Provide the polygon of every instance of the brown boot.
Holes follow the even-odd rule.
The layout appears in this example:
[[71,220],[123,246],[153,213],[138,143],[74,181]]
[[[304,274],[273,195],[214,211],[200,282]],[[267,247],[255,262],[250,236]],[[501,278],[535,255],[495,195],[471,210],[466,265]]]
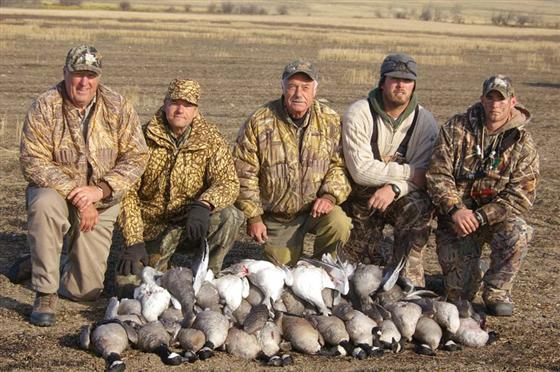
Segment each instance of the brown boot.
[[37,292],[32,311],[30,319],[30,323],[34,325],[41,326],[52,326],[55,322],[55,318],[56,306],[58,299],[57,293],[52,293],[48,294]]

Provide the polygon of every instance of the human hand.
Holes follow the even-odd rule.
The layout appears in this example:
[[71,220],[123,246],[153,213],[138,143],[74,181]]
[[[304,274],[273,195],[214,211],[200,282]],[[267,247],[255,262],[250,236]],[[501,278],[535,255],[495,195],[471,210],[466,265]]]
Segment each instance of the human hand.
[[261,244],[265,243],[268,239],[267,232],[267,228],[265,224],[261,221],[253,223],[247,225],[247,234],[252,238],[258,243]]
[[185,232],[187,240],[198,240],[206,237],[209,225],[210,214],[211,210],[207,203],[199,201],[193,201],[189,206],[187,213],[186,220],[186,227]]
[[86,207],[81,211],[79,211],[80,223],[80,231],[84,232],[88,232],[93,230],[99,219],[99,214],[97,210],[94,205],[90,205]]
[[476,231],[480,225],[473,211],[469,209],[464,208],[456,211],[451,217],[454,224],[454,231],[461,237],[468,235]]
[[368,205],[369,209],[377,209],[384,212],[389,205],[394,201],[395,197],[395,193],[392,188],[390,184],[388,184],[378,189],[373,195],[372,195],[368,201]]
[[101,188],[97,186],[82,186],[74,188],[68,195],[67,199],[81,212],[86,208],[92,205],[103,198],[103,192]]
[[334,203],[329,199],[321,197],[320,197],[315,200],[315,201],[313,206],[311,212],[312,217],[315,218],[322,216],[320,215],[325,215],[331,212],[334,206]]
[[127,276],[132,274],[136,275],[140,275],[144,266],[147,266],[149,263],[149,257],[145,247],[145,242],[140,242],[125,248],[121,253],[119,261],[117,265],[117,272],[121,275]]
[[425,189],[426,187],[426,171],[425,169],[415,168],[414,171],[413,178],[412,176],[411,182],[421,189]]

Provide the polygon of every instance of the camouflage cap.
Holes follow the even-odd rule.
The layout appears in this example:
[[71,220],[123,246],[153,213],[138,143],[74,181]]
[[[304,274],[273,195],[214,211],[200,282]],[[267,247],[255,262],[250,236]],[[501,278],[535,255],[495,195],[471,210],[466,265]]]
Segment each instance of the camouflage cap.
[[490,77],[484,81],[482,91],[482,95],[486,96],[489,92],[494,90],[499,92],[505,98],[514,96],[514,89],[510,78],[504,75],[499,74]]
[[285,80],[298,73],[303,73],[310,77],[313,81],[318,81],[318,73],[316,69],[311,62],[297,59],[293,61],[286,65],[283,71],[282,76],[282,80]]
[[194,105],[198,106],[198,102],[200,95],[200,86],[198,82],[193,80],[175,78],[170,82],[166,96],[167,99],[176,100],[184,100]]
[[94,46],[88,45],[81,45],[70,49],[66,58],[65,67],[69,72],[82,71],[91,71],[101,75],[102,67],[102,56]]
[[391,54],[386,57],[383,62],[380,69],[380,77],[382,78],[388,76],[405,79],[416,80],[417,78],[417,64],[413,58],[406,54],[399,53],[397,54]]

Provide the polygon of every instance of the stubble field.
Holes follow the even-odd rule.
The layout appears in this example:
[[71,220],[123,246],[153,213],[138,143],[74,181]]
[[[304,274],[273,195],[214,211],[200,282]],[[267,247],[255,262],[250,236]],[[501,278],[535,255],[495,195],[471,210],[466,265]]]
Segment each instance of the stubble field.
[[[23,118],[33,99],[61,79],[64,59],[68,48],[84,42],[93,43],[104,55],[103,82],[132,100],[143,122],[159,107],[169,81],[177,76],[198,80],[202,87],[201,110],[232,141],[245,118],[260,105],[280,95],[280,76],[283,66],[294,58],[306,58],[315,62],[320,72],[319,97],[326,99],[341,115],[350,103],[366,95],[376,82],[381,61],[387,53],[400,51],[414,55],[419,65],[418,95],[420,103],[432,111],[440,124],[456,112],[462,111],[479,98],[481,82],[490,74],[505,73],[513,78],[518,98],[533,114],[530,129],[538,145],[541,162],[541,179],[536,204],[527,219],[536,232],[513,292],[517,310],[512,318],[489,318],[489,327],[498,331],[501,337],[497,343],[482,349],[468,349],[455,353],[439,352],[436,357],[418,356],[411,351],[363,361],[295,355],[295,364],[287,370],[367,370],[371,369],[458,370],[560,370],[560,281],[560,206],[557,195],[560,190],[559,146],[560,130],[560,32],[556,29],[518,28],[374,18],[363,12],[353,14],[342,1],[315,15],[259,16],[189,13],[152,13],[108,11],[46,10],[0,8],[0,271],[4,275],[14,259],[27,251],[26,242],[25,182],[19,170],[18,145]],[[34,294],[28,285],[14,285],[0,274],[0,370],[104,370],[104,360],[78,348],[78,330],[82,325],[101,318],[108,298],[107,293],[94,305],[60,301],[57,326],[50,328],[33,327],[27,323]],[[257,362],[241,360],[220,352],[216,358],[189,366],[195,370],[252,370],[265,368]],[[160,370],[164,368],[158,357],[130,349],[123,354],[130,370]],[[228,262],[240,257],[258,255],[260,251],[241,234]],[[437,280],[440,273],[432,240],[426,252],[427,273]],[[356,1],[362,8],[367,10],[367,2]]]

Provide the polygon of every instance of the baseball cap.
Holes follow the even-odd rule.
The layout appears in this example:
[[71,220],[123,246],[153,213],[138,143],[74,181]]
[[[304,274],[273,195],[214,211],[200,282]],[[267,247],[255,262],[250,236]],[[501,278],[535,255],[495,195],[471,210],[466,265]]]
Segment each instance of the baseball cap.
[[198,106],[198,102],[200,97],[200,86],[198,82],[193,80],[176,78],[170,82],[166,96],[166,98],[173,100],[184,100],[194,105]]
[[380,73],[381,78],[387,76],[404,79],[417,80],[417,66],[416,62],[413,58],[406,54],[399,53],[397,54],[391,54],[386,57],[383,62],[381,66]]
[[298,73],[303,73],[310,77],[313,81],[318,81],[318,73],[316,69],[311,62],[303,60],[298,60],[293,61],[286,65],[283,71],[282,76],[282,80],[285,80]]
[[65,67],[69,72],[84,71],[92,71],[99,75],[101,74],[102,68],[102,62],[101,64],[102,56],[94,46],[88,45],[81,45],[70,49],[67,55],[65,63]]
[[509,97],[514,96],[514,89],[510,78],[504,75],[498,74],[499,75],[494,75],[485,80],[483,84],[482,93],[485,97],[489,92],[494,90],[499,92],[505,98]]

